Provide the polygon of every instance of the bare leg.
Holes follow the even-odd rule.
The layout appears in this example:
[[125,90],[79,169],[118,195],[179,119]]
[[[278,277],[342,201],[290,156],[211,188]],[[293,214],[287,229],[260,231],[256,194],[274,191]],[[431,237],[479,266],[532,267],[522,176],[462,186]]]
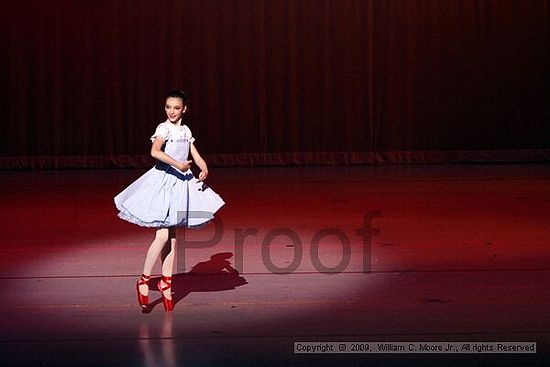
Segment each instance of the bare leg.
[[169,244],[167,240],[167,243],[163,248],[160,255],[162,262],[162,275],[170,277],[173,273],[173,266],[176,253],[176,228],[171,227],[168,234]]
[[[176,253],[176,241],[177,243],[176,234],[176,228],[170,227],[168,235],[169,241],[167,241],[161,252],[162,266],[162,273],[163,277],[172,277],[173,271],[173,266]],[[171,290],[172,289],[168,289],[163,292],[165,298],[172,299]],[[161,286],[164,287],[168,284],[161,280]]]
[[[161,252],[166,246],[168,241],[169,233],[169,228],[161,228],[156,231],[156,235],[149,248],[147,254],[145,261],[143,272],[144,275],[150,276],[153,268]],[[148,295],[148,285],[144,284],[139,286],[139,292],[144,295]]]

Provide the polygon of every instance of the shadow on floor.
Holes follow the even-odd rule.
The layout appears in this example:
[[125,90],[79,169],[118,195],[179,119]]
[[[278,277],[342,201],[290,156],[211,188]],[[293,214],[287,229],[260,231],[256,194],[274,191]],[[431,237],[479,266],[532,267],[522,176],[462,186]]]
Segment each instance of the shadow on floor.
[[[232,267],[228,259],[234,255],[230,252],[225,252],[212,255],[209,260],[197,263],[189,272],[177,274],[173,275],[172,286],[173,298],[175,307],[177,307],[178,302],[193,292],[212,292],[232,290],[247,283],[246,279],[239,275],[238,271]],[[150,303],[143,311],[145,313],[150,313],[158,304],[162,304],[162,297]],[[161,277],[151,278],[150,285],[150,291],[158,291],[157,285]]]

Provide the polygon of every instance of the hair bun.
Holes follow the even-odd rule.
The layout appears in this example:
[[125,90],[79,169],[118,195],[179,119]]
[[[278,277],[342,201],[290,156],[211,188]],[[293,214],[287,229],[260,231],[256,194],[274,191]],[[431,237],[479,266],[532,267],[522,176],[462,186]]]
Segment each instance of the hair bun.
[[178,98],[182,99],[183,102],[186,103],[189,101],[189,97],[188,96],[184,91],[180,90],[173,90],[167,94],[167,98]]

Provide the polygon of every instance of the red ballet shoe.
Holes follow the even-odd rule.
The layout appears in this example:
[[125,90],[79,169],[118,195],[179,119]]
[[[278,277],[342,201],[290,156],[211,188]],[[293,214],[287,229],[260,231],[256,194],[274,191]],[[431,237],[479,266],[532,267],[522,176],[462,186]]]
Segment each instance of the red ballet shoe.
[[[163,304],[165,311],[172,311],[174,306],[172,297],[169,299],[164,296],[164,291],[170,290],[170,294],[171,292],[171,287],[172,277],[162,276],[162,280],[158,282],[158,288],[162,294],[162,298]],[[160,286],[162,281],[165,285],[164,287]]]
[[148,295],[144,295],[140,292],[139,287],[142,285],[149,285],[150,276],[143,274],[142,274],[140,279],[136,282],[136,287],[138,302],[142,308],[146,308],[147,307],[149,302],[149,298]]

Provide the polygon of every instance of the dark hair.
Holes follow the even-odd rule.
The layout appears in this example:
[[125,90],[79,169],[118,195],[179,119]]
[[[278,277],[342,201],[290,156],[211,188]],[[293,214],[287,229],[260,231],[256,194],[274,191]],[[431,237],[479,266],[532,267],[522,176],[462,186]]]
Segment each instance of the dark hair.
[[189,98],[186,93],[181,90],[172,90],[174,91],[170,91],[167,95],[166,98],[177,98],[181,99],[184,105],[187,105],[189,100]]

